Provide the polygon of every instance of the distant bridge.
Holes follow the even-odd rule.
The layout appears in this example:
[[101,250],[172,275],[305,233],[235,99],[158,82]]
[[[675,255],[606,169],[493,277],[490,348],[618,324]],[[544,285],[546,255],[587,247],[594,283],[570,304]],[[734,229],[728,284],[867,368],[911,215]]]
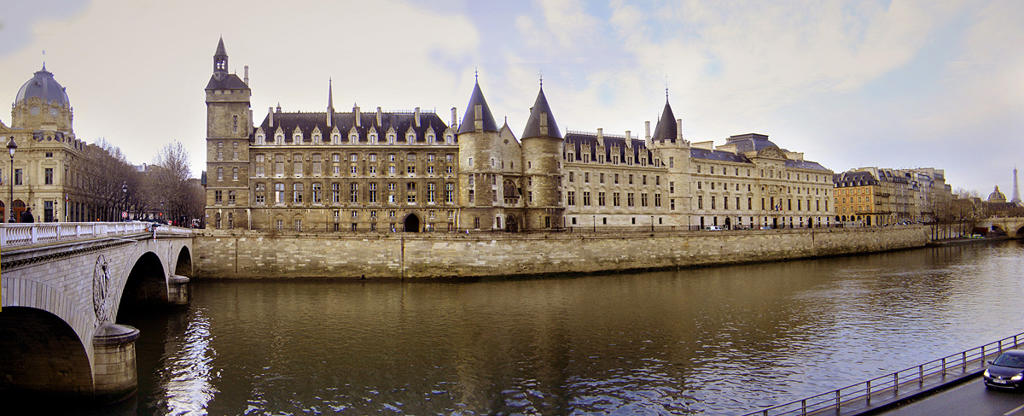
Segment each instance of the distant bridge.
[[1005,232],[1008,237],[1015,238],[1024,238],[1024,217],[991,217],[977,222],[977,227],[983,227],[988,230]]
[[136,328],[117,324],[123,306],[181,305],[189,303],[188,276],[192,275],[192,230],[137,222],[117,223],[0,224],[0,265],[2,288],[0,298],[0,391],[9,394],[36,394],[110,402],[130,397],[137,388],[134,341],[140,335]]

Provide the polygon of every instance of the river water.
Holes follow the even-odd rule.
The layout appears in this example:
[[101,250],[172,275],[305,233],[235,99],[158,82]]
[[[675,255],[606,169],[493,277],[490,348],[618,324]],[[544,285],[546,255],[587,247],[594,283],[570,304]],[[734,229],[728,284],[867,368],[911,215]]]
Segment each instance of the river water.
[[487,279],[469,282],[429,281],[194,281],[192,305],[178,312],[118,318],[142,330],[138,348],[140,391],[135,399],[100,413],[248,415],[317,414],[736,414],[837,388],[1024,331],[1020,301],[1024,296],[1024,244],[1010,242],[921,249],[870,255],[656,272],[535,279]]

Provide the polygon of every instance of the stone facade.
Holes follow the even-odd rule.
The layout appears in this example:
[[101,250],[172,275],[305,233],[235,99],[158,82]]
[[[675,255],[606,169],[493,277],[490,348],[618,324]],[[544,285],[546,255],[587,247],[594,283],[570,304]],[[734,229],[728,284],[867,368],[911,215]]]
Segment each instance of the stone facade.
[[585,273],[680,267],[789,259],[881,251],[925,246],[929,238],[924,226],[845,229],[797,229],[744,231],[586,234],[568,233],[499,234],[495,233],[430,235],[361,235],[298,233],[271,235],[265,233],[240,231],[210,231],[195,239],[197,275],[206,278],[295,278],[300,277],[385,278],[437,278]]
[[[9,154],[0,158],[0,175],[2,182],[0,189],[0,222],[9,222],[13,213],[17,222],[25,208],[31,208],[36,222],[67,221],[88,221],[100,214],[94,200],[97,196],[87,191],[86,184],[93,175],[103,174],[84,162],[87,143],[76,138],[72,127],[73,111],[64,89],[44,67],[21,87],[12,106],[12,119],[10,127],[0,121],[0,136],[4,145],[13,139],[18,146],[14,156],[14,171],[12,176]],[[13,179],[14,184],[12,204],[9,187]]]
[[213,229],[310,232],[537,231],[571,228],[614,229],[787,228],[829,225],[832,219],[831,171],[756,134],[734,136],[718,147],[709,142],[690,143],[683,137],[681,120],[675,118],[667,99],[653,136],[648,128],[644,138],[603,133],[567,132],[563,137],[541,85],[522,134],[518,139],[507,123],[498,127],[479,85],[475,84],[461,122],[457,122],[455,107],[448,125],[436,114],[416,109],[412,112],[364,112],[356,105],[351,112],[335,112],[330,82],[326,112],[284,112],[272,107],[260,125],[251,126],[249,82],[227,72],[227,56],[221,41],[214,56],[214,72],[206,88],[208,112],[207,223]]

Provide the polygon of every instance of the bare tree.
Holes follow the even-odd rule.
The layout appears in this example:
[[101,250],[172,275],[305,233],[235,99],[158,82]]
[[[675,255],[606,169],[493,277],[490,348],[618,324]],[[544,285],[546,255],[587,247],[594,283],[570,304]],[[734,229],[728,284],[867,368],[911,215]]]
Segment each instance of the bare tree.
[[[196,209],[196,198],[195,185],[191,184],[188,153],[180,141],[175,141],[162,147],[157,155],[152,168],[149,173],[148,186],[151,197],[148,204],[153,207],[161,206],[162,212],[167,212],[167,217],[184,225],[193,218],[200,218],[202,214],[202,207]],[[200,200],[204,203],[203,196],[199,196]]]

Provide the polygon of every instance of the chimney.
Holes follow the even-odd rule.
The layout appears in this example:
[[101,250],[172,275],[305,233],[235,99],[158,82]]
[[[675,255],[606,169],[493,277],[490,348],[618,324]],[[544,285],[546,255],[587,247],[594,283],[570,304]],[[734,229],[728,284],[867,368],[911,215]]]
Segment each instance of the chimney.
[[632,139],[631,135],[631,131],[630,130],[626,130],[625,133],[625,137],[627,141],[631,141]]
[[683,139],[682,128],[682,119],[677,119],[677,142],[682,143]]
[[382,111],[380,106],[379,105],[376,109],[376,121],[377,127],[382,127]]
[[415,127],[420,127],[420,107],[415,107],[414,112],[414,119]]
[[357,127],[361,127],[361,115],[360,108],[356,105],[354,104],[353,110],[355,126]]
[[603,128],[597,128],[597,136],[598,140],[603,142]]
[[246,85],[247,87],[249,84],[249,69],[248,65],[245,65],[244,68],[244,76],[243,81]]
[[651,138],[650,125],[650,121],[648,120],[649,121],[645,121],[645,140],[650,143]]
[[456,107],[452,107],[451,110],[451,120],[450,127],[457,130],[457,111]]
[[273,107],[269,107],[268,109],[269,117],[269,126],[272,127],[274,126],[274,109]]

